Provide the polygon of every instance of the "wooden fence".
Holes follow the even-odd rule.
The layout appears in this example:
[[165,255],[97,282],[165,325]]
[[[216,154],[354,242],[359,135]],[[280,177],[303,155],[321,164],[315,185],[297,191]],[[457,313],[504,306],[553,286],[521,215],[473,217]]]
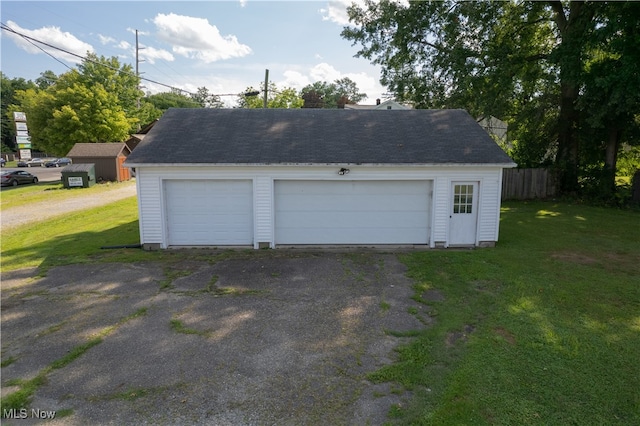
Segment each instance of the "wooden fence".
[[557,183],[555,174],[552,170],[539,168],[533,169],[504,169],[503,173],[502,196],[502,200],[513,200],[536,199],[552,197],[556,195]]

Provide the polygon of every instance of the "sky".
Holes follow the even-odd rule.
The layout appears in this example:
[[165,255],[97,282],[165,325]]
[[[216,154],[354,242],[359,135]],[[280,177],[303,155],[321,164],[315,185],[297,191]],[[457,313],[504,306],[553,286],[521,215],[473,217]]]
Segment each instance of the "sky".
[[[4,1],[0,2],[0,16],[2,24],[24,35],[81,56],[90,51],[99,56],[117,57],[121,64],[130,64],[135,71],[136,29],[138,33],[139,72],[142,78],[150,80],[142,82],[144,91],[152,93],[165,92],[171,89],[153,82],[193,92],[204,86],[213,94],[226,95],[242,93],[249,87],[258,88],[265,78],[265,70],[269,69],[269,80],[280,88],[291,87],[297,90],[316,81],[332,82],[339,78],[348,77],[357,83],[358,88],[369,96],[362,103],[372,104],[386,92],[379,82],[380,69],[363,58],[355,58],[358,48],[339,35],[348,23],[346,9],[349,0],[327,1],[272,1],[250,0],[200,1]],[[59,75],[77,66],[81,59],[2,29],[0,36],[1,48],[0,69],[7,77],[34,80],[44,71],[50,70]],[[221,96],[227,106],[233,106],[237,98],[233,96]]]

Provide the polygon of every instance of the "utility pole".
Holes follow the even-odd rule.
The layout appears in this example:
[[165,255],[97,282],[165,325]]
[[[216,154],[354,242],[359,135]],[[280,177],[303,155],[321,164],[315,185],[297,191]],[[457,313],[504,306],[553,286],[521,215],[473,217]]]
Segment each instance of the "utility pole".
[[263,104],[263,108],[267,109],[268,95],[268,89],[269,71],[267,68],[265,71],[265,78],[264,91]]
[[[136,64],[135,69],[136,75],[138,78],[138,90],[141,91],[142,89],[140,82],[139,63],[145,61],[139,59],[139,50],[144,49],[139,47],[138,36],[138,31],[136,28],[135,32],[135,36],[136,46],[135,50]],[[137,100],[137,108],[139,109],[141,105],[140,104],[140,97],[138,97]]]

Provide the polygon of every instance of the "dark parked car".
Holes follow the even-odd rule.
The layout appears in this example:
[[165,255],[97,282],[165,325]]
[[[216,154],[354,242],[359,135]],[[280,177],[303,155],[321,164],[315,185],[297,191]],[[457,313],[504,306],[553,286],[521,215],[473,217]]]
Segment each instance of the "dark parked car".
[[34,158],[32,159],[19,161],[17,164],[18,167],[40,167],[44,166],[44,160],[41,158]]
[[29,172],[18,170],[20,171],[3,171],[0,176],[1,186],[16,186],[20,184],[25,184],[34,183],[34,184],[38,182],[38,178],[30,173]]
[[54,160],[46,162],[45,165],[47,167],[60,167],[68,165],[72,163],[72,160],[68,158],[58,158]]

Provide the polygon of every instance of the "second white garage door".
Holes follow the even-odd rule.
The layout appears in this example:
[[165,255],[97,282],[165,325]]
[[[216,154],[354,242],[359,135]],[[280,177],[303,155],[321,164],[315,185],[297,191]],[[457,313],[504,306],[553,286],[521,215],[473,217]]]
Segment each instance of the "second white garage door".
[[165,191],[168,239],[168,245],[248,245],[253,243],[253,212],[252,181],[248,180],[170,180],[165,182]]
[[427,244],[429,236],[431,187],[431,181],[293,181],[284,180],[275,182],[275,244]]

